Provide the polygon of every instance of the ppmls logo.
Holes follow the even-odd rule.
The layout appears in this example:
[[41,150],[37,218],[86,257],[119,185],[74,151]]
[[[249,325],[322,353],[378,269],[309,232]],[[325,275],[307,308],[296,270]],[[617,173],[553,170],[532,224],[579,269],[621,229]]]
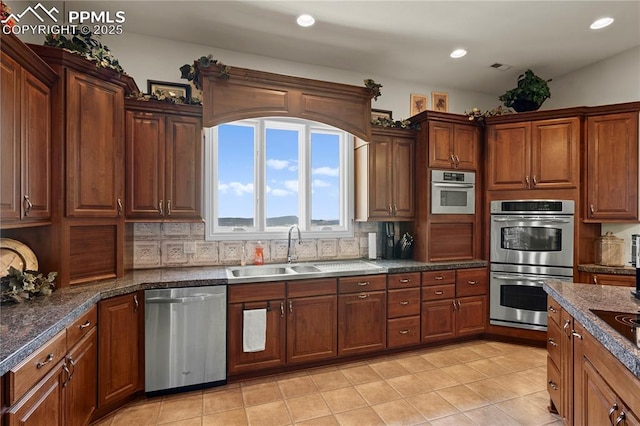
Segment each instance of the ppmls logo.
[[[16,14],[12,13],[8,15],[6,19],[2,20],[1,23],[4,24],[8,22],[13,19],[14,23],[19,23],[22,18],[29,13],[36,17],[40,22],[44,23],[45,19],[40,15],[45,15],[49,17],[54,22],[58,23],[57,17],[53,13],[59,14],[59,10],[54,6],[49,10],[40,3],[33,7],[29,6],[22,13]],[[40,13],[37,12],[40,11]]]

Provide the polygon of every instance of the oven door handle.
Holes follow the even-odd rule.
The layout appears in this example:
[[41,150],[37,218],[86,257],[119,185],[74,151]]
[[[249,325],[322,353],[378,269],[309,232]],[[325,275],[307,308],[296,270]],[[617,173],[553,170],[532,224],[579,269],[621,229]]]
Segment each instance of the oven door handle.
[[507,218],[505,217],[496,217],[492,218],[492,222],[528,222],[551,223],[568,223],[566,224],[572,223],[570,219],[553,218],[518,216],[512,216]]
[[545,280],[540,280],[539,278],[535,277],[528,277],[522,276],[518,277],[503,275],[492,275],[493,278],[506,281],[525,281],[536,282],[541,284],[545,282]]
[[432,182],[432,185],[435,187],[455,188],[470,188],[468,189],[474,188],[474,184],[456,184],[442,183]]

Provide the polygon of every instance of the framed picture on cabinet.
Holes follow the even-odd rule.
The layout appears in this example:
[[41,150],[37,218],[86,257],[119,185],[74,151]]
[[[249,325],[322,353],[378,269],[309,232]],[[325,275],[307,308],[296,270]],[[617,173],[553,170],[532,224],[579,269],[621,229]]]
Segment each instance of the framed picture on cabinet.
[[426,110],[428,106],[428,100],[426,95],[414,94],[412,93],[410,96],[410,116],[413,116],[417,114]]
[[182,97],[187,100],[191,98],[191,89],[190,85],[170,82],[151,80],[147,80],[147,90],[148,94],[154,94],[159,97],[173,97],[178,98]]
[[431,92],[432,100],[432,107],[434,111],[443,112],[448,112],[448,92]]
[[374,120],[392,120],[392,111],[389,110],[373,109],[371,111],[371,119]]

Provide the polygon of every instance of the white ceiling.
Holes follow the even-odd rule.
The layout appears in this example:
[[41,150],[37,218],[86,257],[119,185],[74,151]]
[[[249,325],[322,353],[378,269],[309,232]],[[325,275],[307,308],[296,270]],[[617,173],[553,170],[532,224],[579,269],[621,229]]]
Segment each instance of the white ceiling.
[[[126,31],[172,39],[287,60],[360,72],[367,76],[391,77],[425,85],[472,90],[498,95],[514,86],[517,76],[528,67],[543,78],[554,78],[640,45],[640,1],[300,1],[174,1],[74,2],[73,9],[84,3],[89,10],[124,10],[126,14]],[[615,17],[614,25],[598,31],[588,29],[591,22],[603,16]],[[311,13],[317,20],[311,28],[299,28],[294,19],[301,13]],[[464,58],[456,60],[449,58],[450,51],[461,46],[470,52]],[[489,68],[495,62],[513,65],[512,70],[502,71]]]

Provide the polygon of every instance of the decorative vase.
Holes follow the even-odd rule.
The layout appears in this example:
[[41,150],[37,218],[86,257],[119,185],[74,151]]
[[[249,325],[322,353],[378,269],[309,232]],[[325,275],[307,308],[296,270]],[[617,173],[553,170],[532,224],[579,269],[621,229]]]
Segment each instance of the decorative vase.
[[539,109],[541,105],[533,101],[525,100],[515,100],[512,105],[511,107],[517,112],[524,112],[535,111]]

